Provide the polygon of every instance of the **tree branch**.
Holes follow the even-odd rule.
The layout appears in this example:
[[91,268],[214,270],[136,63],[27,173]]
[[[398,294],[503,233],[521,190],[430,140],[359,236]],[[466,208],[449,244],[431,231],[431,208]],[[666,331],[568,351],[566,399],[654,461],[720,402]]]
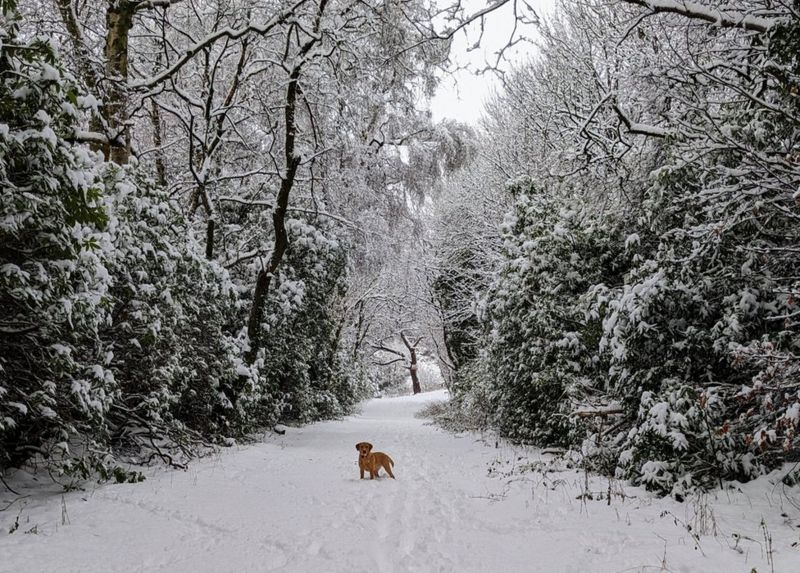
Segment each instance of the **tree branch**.
[[184,0],[145,0],[135,4],[134,11],[138,12],[138,11],[156,8],[160,7],[163,8],[167,8],[175,4],[182,2]]
[[83,79],[89,89],[95,91],[100,81],[98,70],[93,64],[91,58],[91,50],[88,48],[73,5],[72,0],[54,0],[58,9],[71,43],[75,51],[78,68]]
[[761,33],[766,32],[781,21],[777,19],[764,18],[737,11],[723,10],[696,2],[681,0],[623,0],[624,2],[646,8],[655,13],[674,13],[693,19],[698,19],[723,28],[738,28]]
[[386,362],[373,362],[374,365],[381,366],[387,366],[398,362],[402,362],[405,361],[405,358],[399,358]]
[[612,108],[623,123],[630,134],[639,135],[643,135],[651,137],[662,138],[666,137],[670,132],[664,128],[631,122],[629,119],[616,104],[612,104]]
[[78,143],[83,143],[106,144],[115,147],[123,147],[127,144],[121,137],[111,138],[104,134],[96,132],[75,129],[71,135],[65,138],[68,141]]
[[386,352],[402,357],[402,359],[406,359],[405,354],[399,351],[385,346],[382,343],[378,345],[371,345],[374,350],[378,351],[382,351]]
[[187,49],[185,53],[169,67],[154,76],[140,80],[131,82],[128,86],[133,89],[151,88],[167,80],[179,71],[201,51],[223,38],[236,39],[252,33],[264,35],[277,26],[283,23],[301,6],[309,0],[300,0],[293,5],[262,24],[250,24],[238,29],[227,28],[214,32]]

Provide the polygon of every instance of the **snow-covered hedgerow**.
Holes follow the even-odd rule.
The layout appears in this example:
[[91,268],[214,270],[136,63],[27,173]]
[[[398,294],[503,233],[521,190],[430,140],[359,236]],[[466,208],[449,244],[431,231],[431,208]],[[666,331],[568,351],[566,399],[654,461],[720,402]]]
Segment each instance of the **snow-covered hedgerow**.
[[257,361],[258,379],[256,386],[243,407],[250,411],[252,420],[262,423],[273,423],[278,419],[304,422],[343,415],[362,397],[357,371],[348,372],[347,368],[354,368],[340,352],[339,345],[342,325],[339,304],[344,293],[347,267],[347,244],[336,224],[323,220],[312,221],[298,218],[286,221],[290,245],[285,261],[276,277],[274,291],[268,302],[265,343]]
[[[797,455],[800,388],[797,379],[800,364],[798,190],[800,183],[798,22],[785,6],[763,31],[709,28],[683,15],[654,15],[644,19],[635,8],[591,2],[565,6],[553,25],[544,28],[543,57],[518,71],[492,109],[491,146],[503,173],[529,172],[532,183],[502,229],[504,261],[493,270],[500,276],[485,298],[487,335],[476,345],[487,344],[486,366],[459,366],[458,376],[489,376],[457,387],[467,393],[488,388],[495,399],[489,404],[496,428],[516,439],[583,447],[589,461],[601,449],[604,469],[664,492],[719,485],[724,479],[746,479]],[[610,404],[616,413],[594,416],[591,407]],[[457,270],[444,265],[446,280],[458,279]],[[507,154],[497,142],[509,142]]]
[[178,207],[167,196],[131,170],[108,164],[105,169],[106,199],[111,217],[107,226],[113,248],[106,263],[114,283],[109,291],[110,319],[100,332],[100,340],[105,350],[111,354],[110,367],[116,380],[118,391],[110,416],[115,425],[111,438],[115,447],[136,446],[153,438],[181,441],[203,436],[212,440],[238,432],[233,411],[224,391],[236,379],[241,350],[235,333],[243,312],[237,309],[238,295],[225,270],[205,259]]
[[0,466],[16,466],[35,455],[64,471],[86,476],[92,470],[108,471],[112,450],[139,451],[141,445],[179,439],[185,429],[203,431],[206,437],[228,431],[223,397],[218,387],[233,373],[238,349],[225,329],[235,316],[235,298],[224,272],[202,259],[174,205],[132,171],[104,163],[101,157],[70,141],[81,118],[81,104],[92,102],[82,97],[74,80],[63,71],[52,48],[42,40],[21,45],[13,33],[14,20],[8,16],[0,63],[0,173],[3,179],[0,206],[0,292],[2,296],[0,374]]
[[585,299],[587,291],[601,280],[614,281],[620,274],[622,245],[580,211],[568,208],[524,181],[513,184],[511,191],[517,200],[514,210],[502,225],[503,251],[507,259],[499,271],[499,276],[487,297],[488,352],[486,358],[491,364],[495,421],[500,430],[511,437],[546,444],[568,445],[570,438],[569,413],[577,397],[583,395],[588,387],[604,388],[604,374],[600,368],[597,347],[601,327],[599,316],[589,316]]
[[15,35],[16,24],[14,12],[4,12],[0,21],[0,231],[0,466],[15,465],[33,455],[68,455],[71,437],[77,432],[91,435],[102,430],[117,387],[109,366],[110,356],[96,343],[99,331],[109,318],[108,292],[112,281],[105,262],[111,239],[105,229],[108,219],[98,156],[68,142],[78,121],[82,101],[72,78],[59,65],[52,47],[44,40],[24,42]]
[[54,478],[83,478],[94,475],[122,480],[140,477],[119,469],[119,460],[180,464],[208,443],[225,442],[284,417],[306,421],[343,414],[361,397],[358,374],[351,372],[338,347],[342,319],[337,307],[346,274],[347,244],[338,240],[335,226],[298,220],[287,222],[291,245],[264,317],[270,334],[255,366],[243,360],[248,343],[243,329],[249,308],[242,289],[216,261],[209,261],[180,205],[145,177],[135,161],[126,167],[104,162],[103,157],[74,142],[77,128],[94,112],[95,100],[81,96],[80,86],[60,67],[57,54],[45,40],[22,43],[15,35],[14,17],[8,12],[2,21],[0,55],[0,470],[30,462],[47,466]]

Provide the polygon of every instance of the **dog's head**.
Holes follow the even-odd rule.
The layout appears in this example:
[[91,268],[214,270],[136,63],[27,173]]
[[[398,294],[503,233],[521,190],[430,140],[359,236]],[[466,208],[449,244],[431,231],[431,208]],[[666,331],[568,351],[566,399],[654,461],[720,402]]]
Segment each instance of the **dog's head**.
[[373,446],[371,443],[365,442],[361,442],[356,444],[356,448],[359,452],[359,458],[366,458],[369,454]]

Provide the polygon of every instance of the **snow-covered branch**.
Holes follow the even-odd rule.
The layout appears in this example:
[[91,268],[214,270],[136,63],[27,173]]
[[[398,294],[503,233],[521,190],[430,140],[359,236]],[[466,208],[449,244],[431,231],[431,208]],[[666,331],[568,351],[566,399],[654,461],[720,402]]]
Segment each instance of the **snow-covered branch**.
[[250,34],[265,35],[277,26],[284,23],[295,14],[298,9],[309,0],[299,0],[295,4],[275,15],[267,21],[260,24],[252,23],[239,28],[226,28],[218,30],[192,45],[171,65],[164,70],[150,77],[129,82],[129,88],[134,89],[152,88],[172,77],[197,55],[210,46],[223,39],[238,39]]
[[67,140],[79,143],[101,144],[105,144],[118,147],[123,147],[127,145],[121,136],[111,138],[102,133],[79,129],[75,129]]
[[617,104],[612,104],[612,108],[625,126],[628,133],[635,135],[643,135],[651,137],[662,138],[666,137],[670,134],[669,130],[657,126],[653,126],[632,122],[622,111]]
[[141,0],[143,1],[134,2],[134,10],[139,11],[151,9],[156,8],[167,8],[174,5],[184,1],[185,0]]
[[741,11],[720,9],[697,2],[682,0],[623,0],[624,2],[646,8],[654,13],[669,13],[678,14],[693,19],[698,19],[723,28],[738,28],[763,33],[768,31],[782,21],[781,20],[756,16]]

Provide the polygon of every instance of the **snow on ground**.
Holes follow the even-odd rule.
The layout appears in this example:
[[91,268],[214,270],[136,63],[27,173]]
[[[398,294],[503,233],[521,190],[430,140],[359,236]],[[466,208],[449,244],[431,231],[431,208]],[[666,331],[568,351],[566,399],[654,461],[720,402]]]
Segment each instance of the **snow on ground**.
[[[658,499],[638,488],[623,488],[627,497],[612,496],[612,501],[578,499],[586,490],[583,473],[572,470],[545,474],[510,472],[512,467],[548,456],[482,439],[474,434],[449,435],[413,415],[428,401],[446,397],[436,392],[418,396],[369,401],[358,416],[289,430],[265,443],[224,450],[217,456],[196,462],[186,472],[149,468],[147,481],[137,484],[86,486],[84,490],[62,494],[42,476],[38,484],[14,475],[11,484],[29,495],[0,513],[0,571],[5,572],[307,572],[646,572],[800,572],[800,493],[762,479],[737,489],[686,500]],[[393,456],[397,479],[359,480],[355,443],[366,440]],[[594,496],[609,489],[606,478],[591,478],[588,485]],[[1,493],[0,509],[16,498],[12,493]],[[772,537],[770,552],[764,530]],[[8,533],[18,518],[18,530]]]

